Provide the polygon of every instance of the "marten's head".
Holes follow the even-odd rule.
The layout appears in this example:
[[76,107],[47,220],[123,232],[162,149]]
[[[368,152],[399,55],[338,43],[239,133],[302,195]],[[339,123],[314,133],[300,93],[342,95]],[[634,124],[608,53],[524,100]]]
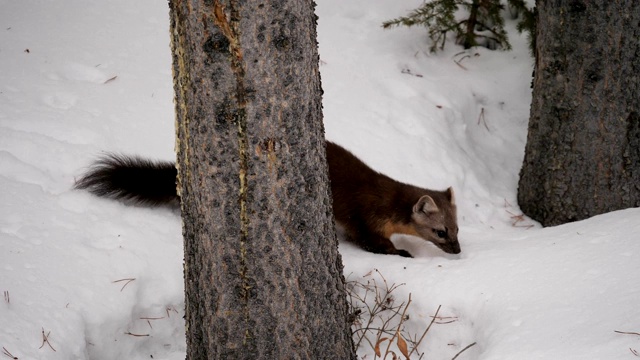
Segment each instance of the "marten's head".
[[457,236],[458,230],[456,215],[456,208],[453,190],[449,187],[446,191],[432,195],[434,196],[424,195],[414,204],[411,220],[411,224],[419,236],[426,240],[431,242],[446,253],[457,254],[461,251]]

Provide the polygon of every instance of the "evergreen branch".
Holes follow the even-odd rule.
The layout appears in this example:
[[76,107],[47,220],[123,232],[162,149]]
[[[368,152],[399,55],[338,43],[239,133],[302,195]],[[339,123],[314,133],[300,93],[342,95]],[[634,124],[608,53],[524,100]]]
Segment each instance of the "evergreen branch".
[[[510,50],[511,46],[508,40],[508,35],[504,28],[504,19],[501,13],[506,7],[498,0],[433,0],[413,10],[406,16],[383,22],[382,27],[386,29],[391,27],[403,25],[409,27],[417,25],[421,25],[428,28],[429,37],[433,43],[429,48],[433,53],[438,49],[444,49],[448,31],[454,31],[456,43],[467,48],[479,45],[477,38],[485,39],[479,43],[493,50],[498,46],[506,50]],[[533,34],[530,29],[535,26],[534,22],[535,18],[534,10],[529,10],[526,6],[525,0],[506,0],[510,8],[524,15],[521,21],[516,25],[519,31],[526,30]],[[456,19],[456,14],[461,8],[468,13],[467,17],[461,20]],[[478,33],[479,31],[488,31],[491,35]]]
[[422,25],[429,22],[439,14],[436,13],[426,14],[422,12],[414,11],[413,13],[409,14],[409,16],[397,18],[392,20],[383,22],[382,27],[386,29],[395,26],[403,25],[409,27],[416,25]]

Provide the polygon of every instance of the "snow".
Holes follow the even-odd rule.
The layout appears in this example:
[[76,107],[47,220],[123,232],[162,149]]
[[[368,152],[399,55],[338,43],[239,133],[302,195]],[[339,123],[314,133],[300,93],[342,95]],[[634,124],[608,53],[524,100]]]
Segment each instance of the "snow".
[[[345,242],[340,247],[348,279],[369,279],[376,268],[390,284],[404,284],[393,293],[400,302],[412,294],[406,330],[421,334],[440,304],[440,316],[452,317],[453,323],[433,325],[420,347],[426,358],[450,359],[467,345],[476,342],[457,359],[630,359],[640,347],[640,337],[613,331],[640,332],[640,235],[640,209],[628,209],[545,230],[521,214],[516,201],[516,188],[526,140],[532,66],[524,35],[517,34],[512,21],[508,21],[512,52],[491,51],[480,48],[465,51],[449,42],[441,53],[430,54],[424,28],[382,30],[381,22],[405,14],[422,3],[418,0],[318,0],[319,37],[326,137],[346,147],[376,169],[402,181],[438,190],[454,186],[458,208],[462,254],[451,256],[415,238],[396,236],[394,242],[414,254],[414,259],[371,254]],[[71,189],[74,181],[94,159],[107,150],[169,160],[174,159],[174,122],[167,2],[114,0],[20,1],[0,0],[0,275],[0,348],[20,359],[179,359],[185,358],[181,231],[179,215],[169,210],[131,207]],[[362,358],[373,359],[373,350],[365,344],[358,351]]]

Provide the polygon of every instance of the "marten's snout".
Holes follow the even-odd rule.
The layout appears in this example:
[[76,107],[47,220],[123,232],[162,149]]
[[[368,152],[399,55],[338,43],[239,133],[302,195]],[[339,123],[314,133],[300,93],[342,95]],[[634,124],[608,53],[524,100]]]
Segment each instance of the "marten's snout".
[[459,254],[461,251],[460,245],[458,241],[454,241],[456,242],[450,242],[443,244],[442,245],[441,249],[447,253],[454,254]]

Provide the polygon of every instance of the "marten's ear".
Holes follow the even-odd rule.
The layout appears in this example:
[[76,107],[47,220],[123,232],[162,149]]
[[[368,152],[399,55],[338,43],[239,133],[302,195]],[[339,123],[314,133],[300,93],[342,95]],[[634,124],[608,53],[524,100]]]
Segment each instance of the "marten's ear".
[[454,192],[451,186],[446,190],[445,194],[446,192],[447,197],[452,205],[455,205],[455,199]]
[[440,211],[439,210],[433,199],[429,196],[428,195],[424,195],[417,201],[413,208],[413,213],[423,212],[427,214],[428,214]]

